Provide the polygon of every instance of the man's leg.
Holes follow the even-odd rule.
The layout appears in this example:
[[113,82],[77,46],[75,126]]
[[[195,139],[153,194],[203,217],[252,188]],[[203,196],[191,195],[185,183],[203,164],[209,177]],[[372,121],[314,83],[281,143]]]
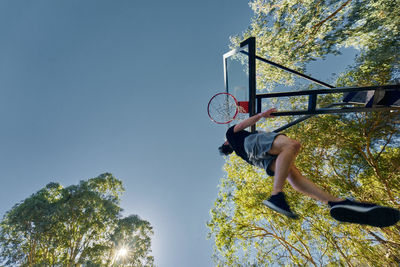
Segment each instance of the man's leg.
[[274,181],[272,193],[271,197],[263,202],[266,206],[276,211],[289,217],[295,219],[299,217],[294,213],[291,210],[285,199],[285,197],[282,191],[286,180],[288,178],[291,168],[296,157],[301,147],[300,143],[287,137],[284,135],[278,135],[275,139],[268,154],[273,155],[277,155],[277,157],[273,164],[274,165],[273,169],[275,173],[274,177]]
[[[304,194],[314,199],[322,202],[328,205],[328,201],[335,202],[341,201],[344,199],[337,198],[331,195],[324,191],[319,187],[317,186],[311,181],[303,176],[294,164],[290,169],[288,177],[288,181],[295,190]],[[274,171],[275,165],[273,162],[270,166],[271,170]]]
[[341,199],[336,198],[328,194],[304,177],[301,174],[294,165],[294,161],[301,147],[300,143],[283,135],[279,135],[275,139],[268,153],[272,155],[277,155],[276,160],[268,167],[275,173],[272,195],[269,199],[263,202],[266,205],[270,208],[287,216],[293,218],[297,218],[298,216],[290,210],[290,208],[285,199],[285,197],[282,191],[287,178],[289,182],[296,190],[301,192],[325,203],[329,201],[340,201]]
[[[334,219],[343,222],[362,224],[379,227],[385,227],[395,225],[400,219],[400,211],[389,207],[385,207],[374,204],[365,203],[337,198],[327,193],[317,186],[311,181],[304,177],[296,167],[293,164],[289,171],[288,181],[295,190],[331,206],[330,214]],[[283,212],[280,210],[268,205],[274,197],[283,198],[283,194],[282,196],[277,195],[270,198],[265,204],[270,207],[290,217],[293,217],[289,207],[285,208]],[[270,166],[271,171],[276,171],[277,162],[273,162]],[[279,199],[277,202],[274,200],[271,202],[279,203]]]
[[288,178],[291,167],[299,151],[301,146],[299,142],[295,140],[291,139],[284,135],[278,135],[275,139],[270,150],[267,152],[272,155],[277,155],[274,165],[274,173],[275,171],[274,179],[274,183],[273,188],[272,195],[275,195],[282,191],[285,181]]

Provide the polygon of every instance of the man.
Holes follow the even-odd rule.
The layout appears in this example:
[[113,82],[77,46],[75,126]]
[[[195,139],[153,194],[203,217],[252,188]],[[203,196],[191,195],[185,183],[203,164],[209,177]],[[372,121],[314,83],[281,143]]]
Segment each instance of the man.
[[273,187],[271,197],[262,203],[268,207],[295,220],[298,217],[290,208],[285,199],[283,189],[286,179],[294,189],[317,200],[329,205],[331,208],[330,213],[332,217],[341,222],[346,222],[363,224],[380,227],[390,226],[396,224],[400,219],[400,212],[392,208],[379,206],[374,204],[356,202],[348,199],[341,199],[333,196],[324,191],[302,175],[294,164],[295,159],[299,151],[301,146],[299,142],[291,139],[283,134],[268,132],[259,132],[251,133],[245,130],[247,128],[253,125],[262,118],[267,118],[274,117],[270,114],[277,111],[274,108],[255,115],[228,129],[226,135],[227,141],[218,149],[222,155],[228,155],[234,152],[243,159],[250,164],[265,169],[268,175],[274,176]]

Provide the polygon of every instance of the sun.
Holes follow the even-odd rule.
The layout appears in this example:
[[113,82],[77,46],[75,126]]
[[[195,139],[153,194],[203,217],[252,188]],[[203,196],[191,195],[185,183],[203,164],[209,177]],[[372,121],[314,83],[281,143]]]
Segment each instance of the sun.
[[117,257],[120,258],[121,258],[125,257],[128,253],[128,249],[124,247],[123,247],[119,249],[117,253]]

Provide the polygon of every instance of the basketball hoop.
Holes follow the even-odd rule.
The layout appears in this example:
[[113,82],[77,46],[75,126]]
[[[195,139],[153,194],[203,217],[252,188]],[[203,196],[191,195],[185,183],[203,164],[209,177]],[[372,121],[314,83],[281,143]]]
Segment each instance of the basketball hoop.
[[231,122],[237,118],[238,114],[243,113],[248,113],[249,108],[248,105],[249,103],[246,101],[242,101],[238,102],[234,96],[228,93],[218,93],[211,98],[208,104],[207,111],[209,116],[212,121],[218,124],[226,124]]

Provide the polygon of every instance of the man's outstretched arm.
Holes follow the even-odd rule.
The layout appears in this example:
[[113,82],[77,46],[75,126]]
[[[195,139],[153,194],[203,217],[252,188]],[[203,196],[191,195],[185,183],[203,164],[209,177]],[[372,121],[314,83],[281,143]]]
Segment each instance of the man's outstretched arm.
[[255,124],[262,118],[267,118],[274,117],[270,114],[277,111],[275,110],[277,109],[273,108],[268,110],[257,114],[243,121],[236,125],[235,126],[233,130],[234,132],[238,132],[247,128]]

